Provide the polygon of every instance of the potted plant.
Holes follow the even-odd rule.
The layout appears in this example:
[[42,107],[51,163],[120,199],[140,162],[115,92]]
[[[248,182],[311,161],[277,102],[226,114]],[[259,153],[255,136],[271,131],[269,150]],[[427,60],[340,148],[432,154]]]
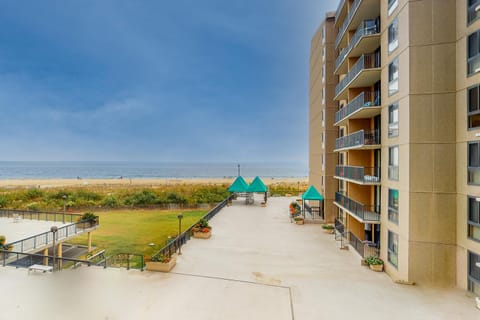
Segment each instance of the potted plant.
[[89,223],[90,227],[92,227],[98,224],[98,221],[99,217],[93,213],[91,212],[86,212],[79,218],[79,222]]
[[299,204],[295,202],[291,202],[289,206],[289,209],[292,216],[294,216],[300,214],[301,210],[301,208]]
[[170,255],[172,256],[160,254],[158,255],[150,257],[152,258],[148,261],[146,261],[146,270],[152,271],[163,272],[168,272],[173,269],[173,268],[176,264],[176,254]]
[[383,270],[384,265],[384,261],[378,257],[370,256],[365,259],[365,261],[369,266],[371,270],[378,272],[382,272]]
[[192,228],[193,233],[193,237],[196,238],[207,239],[211,237],[211,226],[209,226],[208,222],[206,219],[202,219]]
[[3,246],[5,244],[6,238],[4,235],[0,235],[0,246]]
[[329,234],[333,234],[335,229],[334,230],[334,226],[330,224],[324,224],[323,223],[322,228],[324,231],[325,232]]
[[294,219],[295,223],[299,225],[303,225],[304,223],[304,218],[300,217],[295,217]]

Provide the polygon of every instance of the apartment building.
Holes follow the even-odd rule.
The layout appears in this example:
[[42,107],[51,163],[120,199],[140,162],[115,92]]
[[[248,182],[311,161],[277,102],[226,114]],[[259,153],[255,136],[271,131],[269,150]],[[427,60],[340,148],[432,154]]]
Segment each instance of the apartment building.
[[338,77],[334,75],[335,52],[334,45],[336,32],[334,27],[335,17],[335,12],[326,13],[325,19],[316,32],[311,43],[310,66],[310,103],[309,116],[310,122],[309,126],[310,130],[309,145],[310,150],[309,157],[309,178],[310,184],[315,186],[324,197],[323,205],[324,221],[333,223],[336,215],[334,203],[335,193],[338,189],[338,184],[334,176],[334,170],[337,159],[337,155],[334,151],[335,141],[338,136],[338,130],[333,126],[336,112],[338,109],[338,105],[333,99],[334,92]]
[[[334,89],[326,87],[325,97],[333,96],[332,101],[325,102],[338,105],[333,125],[338,135],[334,148],[334,161],[325,163],[324,175],[333,170],[338,190],[333,201],[336,226],[343,234],[346,241],[362,256],[377,254],[385,261],[385,270],[393,280],[437,286],[457,286],[480,295],[480,21],[480,0],[384,0],[340,0],[334,19],[334,80],[338,80]],[[310,143],[311,180],[319,180],[314,155],[317,145]],[[326,124],[326,128],[322,130],[311,128],[311,139],[315,139],[317,134],[332,129]],[[312,107],[311,99],[310,126],[314,125]]]

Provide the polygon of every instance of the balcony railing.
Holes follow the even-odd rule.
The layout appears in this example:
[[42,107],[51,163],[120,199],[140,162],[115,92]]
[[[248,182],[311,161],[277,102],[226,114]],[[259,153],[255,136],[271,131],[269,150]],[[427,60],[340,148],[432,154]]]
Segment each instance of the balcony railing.
[[358,147],[366,145],[380,145],[380,135],[379,130],[375,130],[369,131],[361,130],[352,134],[336,139],[335,149],[342,149],[347,148]]
[[477,19],[480,15],[480,0],[478,0],[470,6],[468,7],[467,11],[468,23],[470,23]]
[[335,202],[342,207],[351,213],[359,218],[364,221],[375,222],[380,222],[380,206],[367,206],[361,203],[351,199],[339,192],[335,192]]
[[335,117],[335,123],[339,122],[352,114],[358,110],[365,107],[378,106],[380,105],[380,97],[378,94],[375,99],[372,93],[367,91],[361,93],[353,99],[347,105],[336,112]]
[[341,234],[343,234],[345,230],[344,224],[339,220],[336,217],[335,222],[335,229]]
[[349,12],[342,25],[339,29],[335,42],[335,47],[338,48],[338,46],[347,28],[350,23],[352,18],[356,12],[362,0],[355,0],[351,7],[350,8]]
[[380,28],[379,24],[375,23],[369,25],[368,22],[373,20],[364,20],[360,25],[354,35],[350,41],[349,45],[342,50],[336,60],[335,65],[335,70],[337,70],[340,65],[348,54],[358,43],[362,37],[367,35],[376,34],[380,32]]
[[378,257],[379,255],[379,250],[376,244],[370,241],[363,241],[361,240],[351,232],[349,232],[349,244],[360,254],[362,258],[373,256]]
[[335,95],[337,96],[340,92],[344,90],[347,85],[362,71],[366,69],[378,68],[380,66],[379,59],[379,54],[374,53],[370,54],[362,55],[343,79],[338,84],[335,89]]
[[335,174],[336,176],[359,182],[363,184],[376,183],[380,183],[380,174],[381,168],[377,167],[370,167],[348,166],[344,166],[338,165],[340,166],[336,166]]
[[340,0],[336,10],[335,17],[335,21],[337,21],[339,17],[340,12],[341,12],[346,0]]

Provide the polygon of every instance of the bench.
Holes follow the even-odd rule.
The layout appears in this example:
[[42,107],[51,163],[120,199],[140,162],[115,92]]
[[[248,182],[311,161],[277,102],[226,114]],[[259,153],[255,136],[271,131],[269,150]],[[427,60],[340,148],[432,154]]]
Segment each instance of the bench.
[[53,271],[53,267],[51,266],[43,265],[33,264],[35,265],[31,265],[28,269],[29,273],[31,271],[42,271],[44,273],[48,272],[52,272]]

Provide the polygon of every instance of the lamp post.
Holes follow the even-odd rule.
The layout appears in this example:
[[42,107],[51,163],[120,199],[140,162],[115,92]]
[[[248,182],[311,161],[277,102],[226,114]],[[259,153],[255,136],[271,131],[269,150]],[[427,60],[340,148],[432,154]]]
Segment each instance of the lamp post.
[[62,220],[65,225],[65,221],[66,207],[66,203],[67,195],[64,194],[62,197],[63,201],[63,218]]
[[181,212],[177,217],[179,221],[179,225],[178,238],[179,254],[180,256],[181,254],[181,244],[182,244],[180,239],[181,231],[181,222],[183,218],[183,214]]
[[237,175],[238,176],[240,176],[240,164],[236,165],[238,166]]
[[50,230],[53,234],[53,266],[53,271],[55,271],[55,264],[56,254],[55,249],[56,251],[55,244],[56,233],[58,230],[57,226],[52,226]]

